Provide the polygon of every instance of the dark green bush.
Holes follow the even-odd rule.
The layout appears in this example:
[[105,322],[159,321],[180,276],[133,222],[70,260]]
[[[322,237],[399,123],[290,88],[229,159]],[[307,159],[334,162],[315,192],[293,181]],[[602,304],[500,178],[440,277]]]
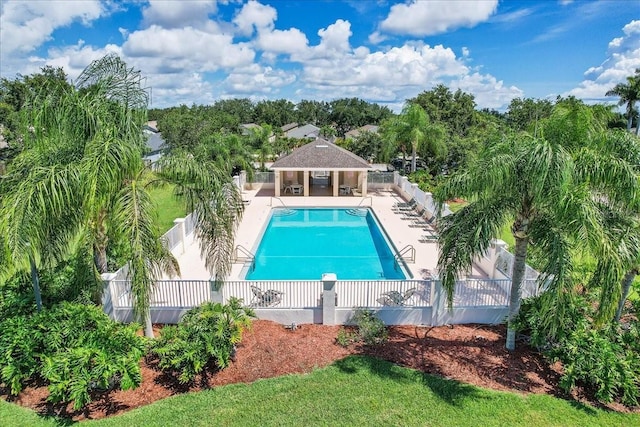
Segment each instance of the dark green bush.
[[553,327],[553,323],[547,322],[549,316],[543,297],[524,301],[518,319],[518,328],[530,336],[531,344],[541,349],[550,360],[562,362],[564,371],[559,385],[567,392],[578,386],[582,386],[599,400],[603,402],[618,400],[627,405],[637,405],[640,394],[640,336],[636,323],[623,326],[614,323],[597,328],[592,322],[593,307],[584,296],[572,300],[566,299],[568,303],[554,323],[561,324],[561,328]]
[[386,341],[388,336],[386,328],[383,321],[375,316],[376,314],[372,310],[361,308],[357,308],[350,322],[356,325],[356,331],[348,331],[343,328],[338,332],[337,341],[340,345],[347,346],[352,343],[357,342],[362,342],[367,345],[374,345],[382,343]]
[[139,362],[146,350],[146,340],[137,334],[139,325],[121,325],[109,319],[98,307],[69,303],[63,303],[29,316],[17,316],[0,322],[0,356],[1,380],[9,385],[12,394],[18,394],[27,380],[38,376],[48,381],[50,394],[49,400],[53,402],[74,402],[73,409],[78,409],[90,402],[90,391],[115,388],[128,389],[137,387],[141,381]]
[[177,372],[179,382],[184,383],[189,383],[213,361],[220,370],[228,366],[235,351],[235,345],[240,342],[244,330],[250,327],[252,319],[255,315],[251,309],[242,306],[240,299],[231,298],[228,304],[212,303],[206,303],[187,312],[178,325],[163,328],[161,335],[153,344],[151,351],[159,360],[158,364],[161,369]]

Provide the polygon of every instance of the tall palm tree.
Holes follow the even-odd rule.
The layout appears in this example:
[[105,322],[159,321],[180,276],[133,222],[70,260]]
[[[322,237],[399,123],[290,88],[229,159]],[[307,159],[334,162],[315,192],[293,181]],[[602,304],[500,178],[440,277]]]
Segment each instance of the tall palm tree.
[[[0,218],[5,270],[28,269],[32,260],[42,265],[53,265],[66,255],[78,236],[93,250],[96,273],[104,273],[107,268],[107,249],[111,237],[117,236],[131,253],[130,268],[135,313],[145,326],[145,334],[152,336],[149,313],[149,299],[155,280],[163,273],[170,275],[178,273],[177,262],[160,241],[153,207],[141,179],[144,167],[141,156],[143,141],[142,126],[146,117],[146,94],[142,86],[139,72],[129,68],[116,56],[110,55],[91,64],[80,76],[77,88],[72,88],[57,100],[54,108],[45,94],[33,100],[23,113],[25,142],[25,149],[14,161],[1,185]],[[159,177],[176,184],[176,190],[185,196],[196,217],[196,234],[200,237],[202,251],[207,257],[207,266],[218,281],[229,272],[233,234],[242,212],[241,197],[226,168],[221,168],[218,163],[181,154],[168,157],[159,166]]]
[[398,135],[396,140],[410,142],[412,150],[411,172],[416,172],[416,160],[418,148],[422,145],[426,145],[425,149],[429,152],[436,156],[443,154],[445,150],[445,146],[442,140],[444,134],[444,130],[440,125],[430,122],[426,113],[422,107],[415,103],[408,103],[395,123],[395,131]]
[[[627,77],[627,83],[618,83],[613,88],[606,92],[605,96],[618,96],[619,98],[618,106],[626,105],[627,126],[627,130],[630,131],[632,126],[633,117],[637,115],[635,108],[635,104],[640,98],[640,68],[635,69],[635,75]],[[640,123],[636,123],[636,135],[640,135]]]
[[[551,119],[544,123],[541,138],[523,134],[507,136],[501,141],[488,145],[468,169],[457,173],[437,190],[435,196],[441,205],[451,197],[464,197],[472,202],[461,210],[440,220],[440,254],[438,262],[438,270],[450,304],[453,298],[456,276],[471,267],[473,259],[486,253],[492,240],[507,221],[511,221],[511,230],[515,239],[514,260],[512,272],[506,347],[510,350],[515,350],[515,329],[513,323],[519,311],[528,249],[532,243],[542,253],[546,254],[546,262],[541,272],[541,280],[548,280],[548,293],[560,298],[566,289],[571,268],[571,253],[578,241],[591,247],[602,247],[599,242],[608,241],[601,213],[601,205],[604,200],[613,205],[629,200],[637,200],[637,178],[633,165],[616,155],[617,144],[605,143],[624,137],[619,134],[609,134],[604,138],[602,128],[594,122],[589,109],[583,106],[557,106]],[[607,255],[611,261],[604,270],[611,272],[624,262],[613,253]]]

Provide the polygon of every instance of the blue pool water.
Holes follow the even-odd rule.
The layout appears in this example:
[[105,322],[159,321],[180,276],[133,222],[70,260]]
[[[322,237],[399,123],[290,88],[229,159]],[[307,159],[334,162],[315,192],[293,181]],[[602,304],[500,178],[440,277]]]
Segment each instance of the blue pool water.
[[335,273],[339,280],[365,279],[372,280],[405,279],[405,274],[396,262],[382,230],[369,209],[299,209],[274,209],[269,222],[256,253],[255,261],[246,276],[246,280],[320,280],[323,273]]

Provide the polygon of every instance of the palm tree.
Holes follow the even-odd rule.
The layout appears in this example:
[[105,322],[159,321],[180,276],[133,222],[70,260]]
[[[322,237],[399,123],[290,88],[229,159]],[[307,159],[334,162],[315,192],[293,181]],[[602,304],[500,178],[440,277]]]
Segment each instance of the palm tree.
[[[91,64],[80,76],[77,88],[72,88],[56,101],[55,109],[45,94],[34,100],[23,112],[25,148],[13,162],[1,188],[0,229],[5,256],[4,269],[7,274],[18,269],[27,270],[32,264],[53,265],[68,254],[72,245],[79,239],[93,249],[96,273],[107,271],[107,248],[113,238],[119,239],[126,247],[131,256],[129,269],[134,299],[134,311],[145,327],[145,334],[152,336],[149,312],[149,299],[155,280],[163,274],[173,275],[179,273],[176,260],[160,241],[155,219],[155,210],[141,180],[144,168],[141,156],[143,141],[142,126],[145,120],[147,98],[138,72],[129,68],[116,56],[110,55]],[[196,218],[196,234],[200,239],[202,252],[207,256],[207,266],[218,281],[229,272],[234,232],[242,212],[241,196],[233,184],[228,169],[213,161],[204,161],[182,153],[167,157],[159,166],[158,174],[160,178],[176,184],[176,192],[184,195]]]
[[273,146],[270,140],[273,134],[271,125],[264,124],[260,126],[250,129],[250,140],[253,147],[257,150],[260,163],[260,170],[265,171],[265,163],[267,159],[273,151]]
[[[557,106],[549,120],[542,124],[542,137],[521,134],[507,136],[502,140],[488,145],[466,171],[461,171],[436,190],[435,197],[441,205],[452,196],[467,198],[473,202],[457,212],[439,221],[440,232],[438,270],[450,304],[453,298],[456,276],[471,267],[472,260],[486,253],[492,240],[507,221],[511,221],[511,230],[515,239],[514,260],[512,272],[506,348],[515,350],[515,329],[513,323],[520,310],[521,292],[529,246],[533,243],[539,252],[547,255],[540,280],[548,281],[547,293],[560,299],[566,288],[571,270],[571,255],[574,245],[579,241],[591,247],[604,249],[600,242],[606,241],[606,228],[602,221],[601,206],[605,199],[611,207],[637,198],[637,176],[633,166],[615,154],[619,144],[612,143],[625,137],[617,133],[603,137],[603,128],[594,121],[590,110],[584,106]],[[614,254],[606,254],[611,261],[603,270],[609,273],[624,262]]]
[[[635,69],[635,75],[627,77],[627,83],[618,83],[613,88],[606,92],[605,96],[617,96],[620,98],[618,104],[621,106],[626,104],[627,130],[630,131],[632,126],[633,117],[637,115],[635,108],[636,101],[640,100],[640,68]],[[640,135],[640,124],[636,124],[636,135]]]
[[411,144],[412,151],[411,172],[416,172],[416,159],[419,146],[426,144],[425,150],[436,156],[443,154],[445,150],[445,146],[442,141],[444,134],[444,129],[440,126],[430,122],[426,113],[420,105],[414,103],[410,103],[405,106],[402,114],[395,123],[394,130],[397,134],[397,140],[402,143],[406,141]]

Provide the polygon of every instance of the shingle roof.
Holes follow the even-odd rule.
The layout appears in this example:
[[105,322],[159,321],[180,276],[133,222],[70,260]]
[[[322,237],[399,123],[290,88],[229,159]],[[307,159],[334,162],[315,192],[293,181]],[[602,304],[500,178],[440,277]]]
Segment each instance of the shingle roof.
[[379,128],[379,126],[375,125],[365,125],[361,127],[350,131],[345,134],[345,137],[350,138],[348,137],[354,138],[358,136],[361,133],[366,131],[369,132],[377,133]]
[[302,126],[294,128],[286,132],[286,136],[292,138],[297,138],[299,139],[318,136],[319,130],[321,129],[311,124],[307,124]]
[[290,131],[290,130],[298,127],[298,123],[294,123],[296,122],[287,124],[281,126],[282,131],[286,133],[286,132]]
[[339,170],[370,169],[371,167],[365,160],[354,154],[323,139],[319,138],[312,142],[296,149],[292,153],[277,160],[272,164],[271,169],[304,170]]

